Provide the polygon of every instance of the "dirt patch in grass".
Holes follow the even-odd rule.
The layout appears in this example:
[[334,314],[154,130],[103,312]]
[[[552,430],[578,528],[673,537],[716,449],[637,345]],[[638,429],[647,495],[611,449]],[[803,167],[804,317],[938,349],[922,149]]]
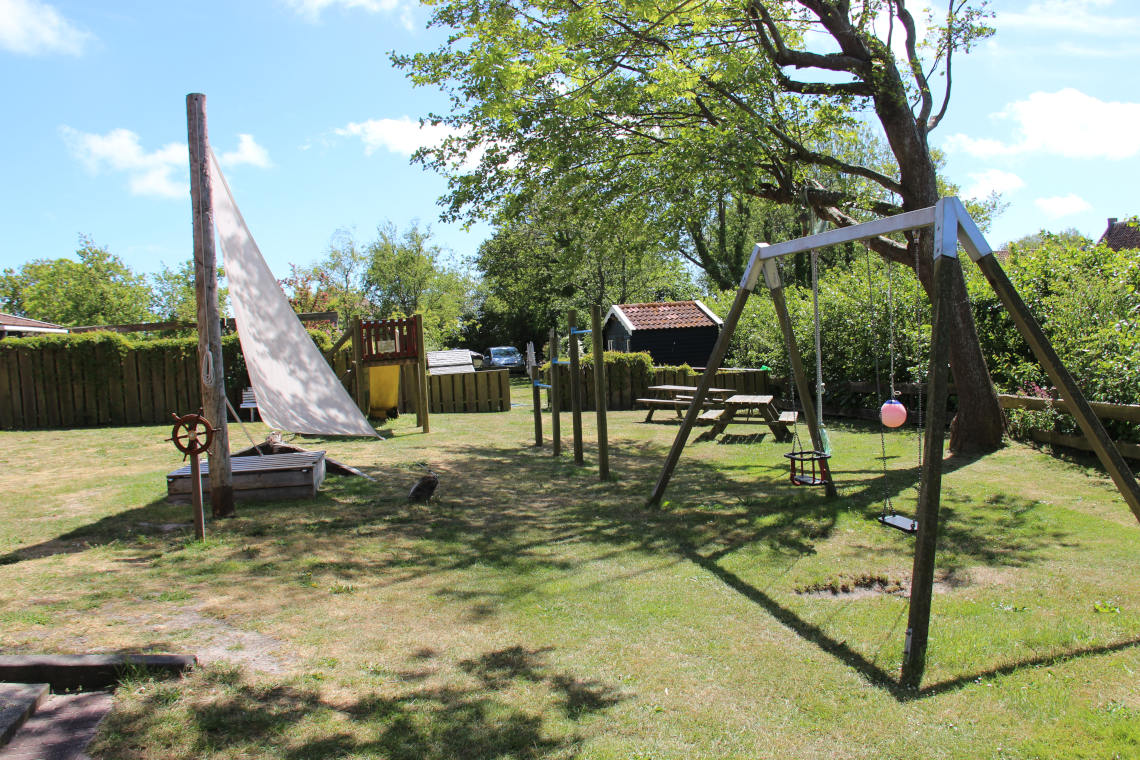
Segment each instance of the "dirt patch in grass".
[[853,576],[840,575],[824,581],[796,588],[796,594],[813,597],[830,597],[859,598],[882,594],[891,594],[903,596],[908,595],[909,583],[879,575],[867,575]]
[[293,662],[283,654],[283,642],[271,636],[239,628],[223,620],[202,614],[197,607],[184,608],[176,615],[154,626],[160,630],[191,631],[197,644],[193,651],[202,665],[223,662],[270,674],[285,673]]

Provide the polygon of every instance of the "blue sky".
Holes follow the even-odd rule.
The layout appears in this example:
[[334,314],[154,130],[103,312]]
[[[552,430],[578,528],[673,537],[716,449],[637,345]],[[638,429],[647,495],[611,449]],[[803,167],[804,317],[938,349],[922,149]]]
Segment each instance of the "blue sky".
[[[200,0],[194,3],[94,0],[0,0],[0,75],[7,117],[0,121],[0,268],[73,253],[79,234],[87,234],[141,272],[176,265],[191,256],[190,207],[187,188],[185,94],[207,93],[210,138],[242,211],[275,274],[286,276],[289,263],[310,264],[321,256],[337,228],[353,229],[358,240],[373,240],[377,224],[389,220],[404,228],[414,219],[431,224],[438,240],[460,257],[472,255],[489,230],[484,226],[468,231],[438,221],[437,197],[446,189],[443,179],[408,163],[415,146],[438,137],[418,130],[417,118],[447,105],[437,92],[412,88],[388,60],[388,52],[433,48],[440,34],[424,30],[427,11],[404,0]],[[1074,227],[1095,238],[1103,231],[1106,218],[1140,214],[1140,89],[1135,82],[1140,59],[1140,3],[1130,0],[996,0],[998,35],[956,61],[950,113],[931,140],[947,152],[947,175],[969,196],[1000,190],[1011,207],[995,222],[990,238],[994,245],[1038,230]]]

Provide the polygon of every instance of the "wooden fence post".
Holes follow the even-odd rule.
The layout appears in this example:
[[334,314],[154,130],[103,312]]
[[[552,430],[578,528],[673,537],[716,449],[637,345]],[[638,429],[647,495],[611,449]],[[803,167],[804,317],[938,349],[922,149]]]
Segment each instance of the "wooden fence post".
[[558,361],[559,351],[558,342],[559,338],[557,328],[551,328],[549,336],[551,371],[551,380],[550,384],[552,448],[554,457],[561,456],[560,421],[560,406],[561,408],[559,369]]
[[422,315],[415,315],[415,332],[419,354],[416,366],[418,404],[417,409],[417,421],[421,426],[424,434],[430,433],[430,428],[428,394],[427,353],[424,341],[424,334],[422,320]]
[[576,465],[582,466],[584,462],[582,432],[582,388],[579,357],[576,312],[570,309],[567,314],[568,324],[570,364],[570,382],[574,460]]
[[595,391],[595,402],[597,434],[599,477],[602,482],[609,479],[608,453],[607,390],[605,364],[601,326],[601,307],[595,304],[591,309],[591,320]]

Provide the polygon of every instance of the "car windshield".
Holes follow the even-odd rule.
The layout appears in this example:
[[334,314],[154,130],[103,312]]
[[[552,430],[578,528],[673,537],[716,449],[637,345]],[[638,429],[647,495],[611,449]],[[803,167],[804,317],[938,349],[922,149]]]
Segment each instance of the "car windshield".
[[496,348],[491,348],[491,356],[494,358],[516,358],[520,356],[518,349],[511,347],[500,347]]

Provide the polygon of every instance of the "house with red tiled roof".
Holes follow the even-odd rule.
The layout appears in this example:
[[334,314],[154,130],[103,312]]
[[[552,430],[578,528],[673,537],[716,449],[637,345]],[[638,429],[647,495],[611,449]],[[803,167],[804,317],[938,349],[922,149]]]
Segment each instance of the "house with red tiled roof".
[[0,339],[7,337],[24,337],[43,334],[64,334],[68,332],[67,328],[54,324],[42,321],[0,312]]
[[615,305],[609,310],[604,323],[604,344],[607,350],[627,352],[649,352],[656,365],[677,365],[704,366],[713,349],[722,325],[722,320],[699,300],[674,302],[622,304]]
[[1102,243],[1113,250],[1140,249],[1140,225],[1135,218],[1121,222],[1115,218],[1109,218],[1107,228],[1098,242]]

